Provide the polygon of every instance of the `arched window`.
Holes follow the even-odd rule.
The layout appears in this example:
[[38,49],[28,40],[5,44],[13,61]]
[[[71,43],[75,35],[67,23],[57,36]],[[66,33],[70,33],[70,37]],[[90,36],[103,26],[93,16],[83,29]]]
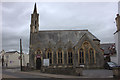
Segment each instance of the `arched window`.
[[37,50],[37,54],[41,54],[41,51],[39,50]]
[[42,58],[42,53],[40,49],[39,49],[34,53],[36,54],[36,58]]
[[94,51],[91,47],[89,50],[89,62],[90,64],[94,64],[94,59],[95,61],[94,56]]
[[49,60],[49,64],[52,64],[52,57],[53,59],[52,55],[52,51],[50,50],[48,50],[47,53],[47,57]]
[[73,64],[73,58],[72,51],[69,51],[68,54],[68,64]]
[[62,64],[63,60],[62,62],[62,52],[60,50],[58,53],[58,64]]
[[62,49],[63,48],[58,48],[57,52],[56,50],[57,63],[58,64],[64,64],[64,53]]
[[84,64],[84,50],[81,48],[79,51],[79,57],[78,60],[79,58],[79,63],[82,64]]
[[48,52],[49,63],[52,64],[52,53]]

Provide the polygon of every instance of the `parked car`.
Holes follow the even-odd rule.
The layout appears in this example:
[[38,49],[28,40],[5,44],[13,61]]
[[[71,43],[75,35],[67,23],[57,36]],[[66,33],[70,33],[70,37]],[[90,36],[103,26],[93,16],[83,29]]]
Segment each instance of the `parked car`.
[[106,62],[104,66],[105,70],[106,69],[112,70],[113,68],[118,66],[116,63],[112,62]]

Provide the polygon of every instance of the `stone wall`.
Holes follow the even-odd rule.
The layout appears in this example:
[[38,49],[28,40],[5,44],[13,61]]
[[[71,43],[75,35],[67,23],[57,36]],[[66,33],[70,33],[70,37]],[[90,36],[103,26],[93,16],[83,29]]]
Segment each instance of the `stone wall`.
[[45,73],[58,74],[70,75],[81,76],[82,74],[82,70],[84,70],[80,67],[72,68],[73,67],[69,68],[51,68],[43,67],[41,71],[41,72]]

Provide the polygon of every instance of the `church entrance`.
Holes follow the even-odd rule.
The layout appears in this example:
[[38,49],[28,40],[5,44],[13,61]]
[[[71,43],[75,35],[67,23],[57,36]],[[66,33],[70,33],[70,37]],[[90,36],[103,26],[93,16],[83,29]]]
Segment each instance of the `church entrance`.
[[37,58],[36,61],[36,69],[41,69],[41,58]]

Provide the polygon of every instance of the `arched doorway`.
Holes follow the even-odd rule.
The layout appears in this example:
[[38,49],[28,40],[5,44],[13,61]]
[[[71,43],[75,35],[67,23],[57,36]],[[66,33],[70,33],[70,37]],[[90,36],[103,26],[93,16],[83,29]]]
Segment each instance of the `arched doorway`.
[[42,54],[41,50],[38,49],[36,52],[36,59],[35,57],[36,61],[36,69],[39,69],[37,70],[41,69],[42,61]]
[[41,69],[41,58],[37,58],[36,61],[36,69]]

